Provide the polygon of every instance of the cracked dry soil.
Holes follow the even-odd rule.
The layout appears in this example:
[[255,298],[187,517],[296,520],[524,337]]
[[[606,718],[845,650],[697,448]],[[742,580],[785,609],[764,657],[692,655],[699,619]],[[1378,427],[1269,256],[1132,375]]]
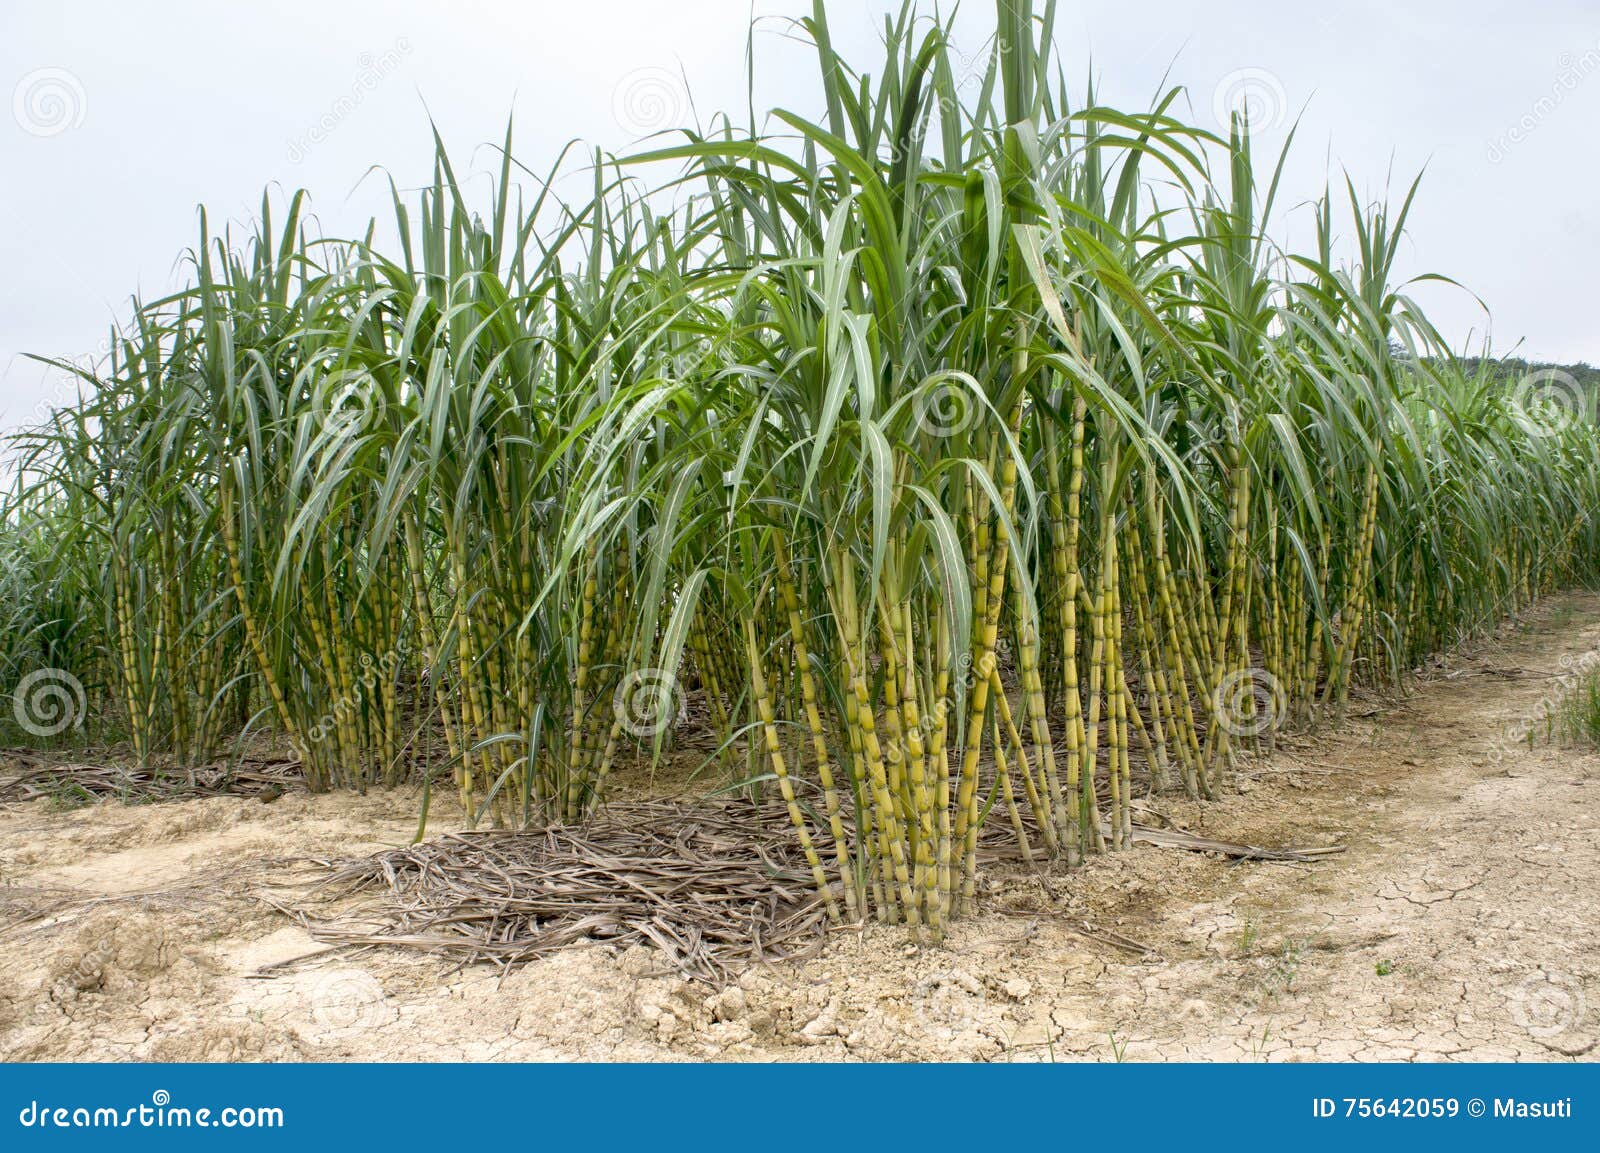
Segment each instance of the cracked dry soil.
[[838,930],[812,961],[752,971],[724,991],[655,975],[649,951],[578,947],[504,974],[387,950],[323,954],[309,936],[254,896],[285,855],[343,857],[408,841],[417,803],[407,794],[315,798],[291,794],[271,805],[225,797],[137,807],[109,803],[65,813],[38,802],[0,812],[0,1057],[10,1059],[694,1060],[1388,1060],[1595,1059],[1600,1024],[1600,755],[1545,740],[1542,716],[1577,660],[1600,649],[1600,595],[1556,596],[1484,642],[1436,663],[1403,701],[1357,700],[1343,725],[1281,737],[1272,757],[1245,765],[1244,792],[1214,804],[1152,803],[1179,827],[1229,841],[1275,846],[1344,843],[1348,852],[1311,863],[1235,862],[1187,851],[1139,847],[1065,875],[993,869],[985,876],[984,913],[957,926],[944,949],[916,948],[901,929]]

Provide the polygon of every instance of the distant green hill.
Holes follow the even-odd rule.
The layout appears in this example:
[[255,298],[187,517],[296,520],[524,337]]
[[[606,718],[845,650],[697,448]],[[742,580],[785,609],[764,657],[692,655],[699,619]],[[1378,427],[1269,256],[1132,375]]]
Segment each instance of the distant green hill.
[[[1515,357],[1509,357],[1490,361],[1491,368],[1501,380],[1514,384],[1534,372],[1556,369],[1571,376],[1589,392],[1600,392],[1600,369],[1583,362],[1567,364],[1533,361]],[[1463,358],[1463,364],[1469,372],[1476,372],[1483,362],[1481,358]]]

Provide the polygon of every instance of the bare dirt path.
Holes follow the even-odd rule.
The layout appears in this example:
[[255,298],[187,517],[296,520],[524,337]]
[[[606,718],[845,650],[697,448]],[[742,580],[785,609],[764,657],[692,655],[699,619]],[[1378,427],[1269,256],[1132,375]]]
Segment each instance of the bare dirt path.
[[654,974],[649,951],[577,948],[504,975],[389,951],[311,956],[319,946],[255,895],[284,855],[348,856],[407,841],[415,824],[414,796],[310,798],[292,793],[269,805],[234,797],[56,812],[44,801],[0,811],[0,1056],[9,1059],[1094,1059],[1596,1059],[1600,1024],[1600,756],[1545,741],[1543,713],[1578,662],[1600,660],[1600,595],[1555,597],[1490,640],[1439,664],[1404,702],[1357,701],[1338,730],[1283,738],[1273,758],[1250,766],[1246,793],[1205,807],[1158,799],[1153,806],[1187,830],[1257,845],[1346,843],[1347,853],[1313,863],[1232,862],[1191,852],[1146,848],[1100,860],[1069,876],[997,871],[986,877],[985,913],[960,925],[945,949],[919,949],[896,929],[838,931],[813,961],[753,972],[724,992]]

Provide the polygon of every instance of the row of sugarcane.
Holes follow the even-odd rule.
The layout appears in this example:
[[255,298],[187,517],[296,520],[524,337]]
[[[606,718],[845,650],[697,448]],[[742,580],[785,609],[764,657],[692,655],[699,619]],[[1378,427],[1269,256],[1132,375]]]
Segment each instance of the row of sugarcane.
[[297,195],[277,228],[269,201],[246,244],[202,231],[190,289],[137,307],[107,366],[83,373],[84,397],[30,437],[5,539],[47,573],[52,597],[93,606],[69,656],[142,759],[207,760],[227,739],[259,733],[290,748],[314,790],[448,781],[467,820],[516,825],[585,820],[603,801],[615,769],[659,758],[698,727],[711,735],[702,767],[730,787],[777,795],[831,917],[909,924],[935,938],[976,902],[983,829],[1001,826],[1026,861],[1073,861],[1130,844],[1141,789],[1215,798],[1278,728],[1338,714],[1357,683],[1399,685],[1422,658],[1596,568],[1600,461],[1590,412],[1524,411],[1485,365],[1459,361],[1394,279],[1414,185],[1396,210],[1347,193],[1349,240],[1337,238],[1332,194],[1316,207],[1316,250],[1288,256],[1266,239],[1282,160],[1263,190],[1242,120],[1214,135],[1175,118],[1176,91],[1138,115],[1072,100],[1051,59],[1051,9],[1000,0],[988,74],[975,96],[957,77],[949,27],[907,5],[884,26],[885,62],[870,78],[835,55],[821,3],[803,22],[821,66],[821,116],[679,134],[591,164],[592,195],[569,205],[542,180],[526,201],[514,180],[509,127],[486,213],[465,197],[442,145],[429,187],[394,199],[394,245],[313,237]]

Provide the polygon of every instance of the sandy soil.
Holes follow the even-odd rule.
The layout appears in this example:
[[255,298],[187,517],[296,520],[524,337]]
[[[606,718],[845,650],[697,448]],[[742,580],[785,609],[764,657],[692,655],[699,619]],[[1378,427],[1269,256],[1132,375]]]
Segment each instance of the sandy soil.
[[1141,847],[1064,876],[997,871],[985,877],[985,914],[961,924],[943,949],[919,949],[900,931],[875,927],[834,932],[821,955],[803,964],[753,971],[725,991],[653,975],[648,951],[580,947],[503,975],[398,952],[328,953],[257,895],[285,855],[349,856],[408,841],[416,823],[414,796],[229,798],[55,812],[44,801],[0,812],[0,1056],[10,1060],[455,1059],[869,1059],[1092,1060],[1594,1059],[1600,1015],[1600,755],[1552,746],[1543,736],[1543,713],[1578,660],[1600,652],[1600,596],[1556,597],[1489,642],[1439,663],[1404,702],[1357,701],[1339,730],[1282,738],[1272,759],[1249,766],[1246,792],[1214,805],[1154,802],[1179,827],[1234,841],[1275,846],[1346,843],[1347,853],[1308,864],[1233,862],[1192,852]]

